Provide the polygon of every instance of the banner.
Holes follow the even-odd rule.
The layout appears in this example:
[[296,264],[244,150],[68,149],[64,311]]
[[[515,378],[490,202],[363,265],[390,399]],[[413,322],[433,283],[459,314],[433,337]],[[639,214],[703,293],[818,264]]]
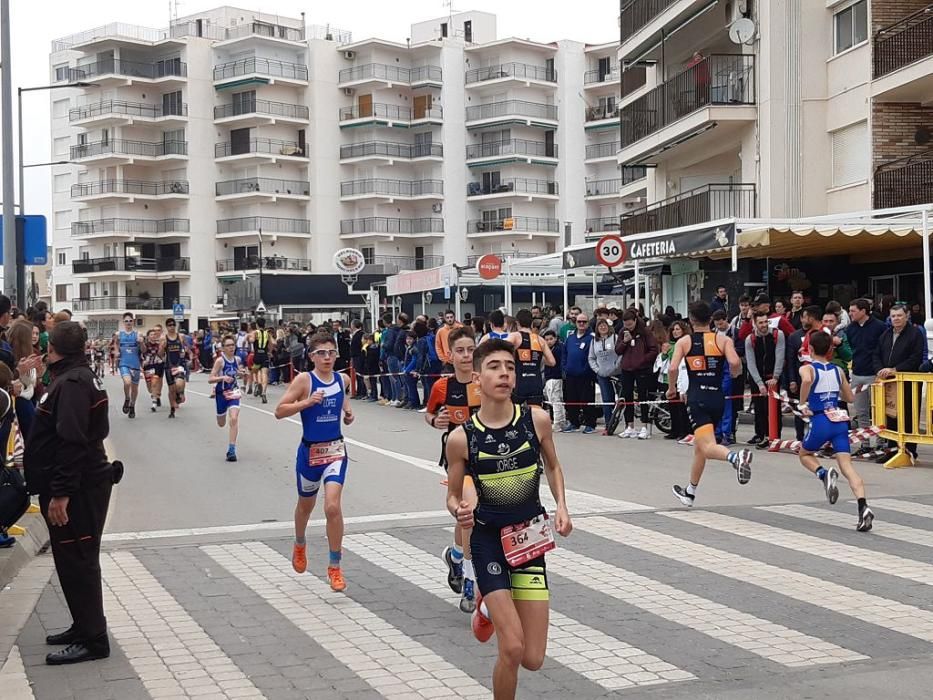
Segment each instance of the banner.
[[688,254],[717,250],[734,246],[736,238],[736,230],[734,222],[720,226],[711,226],[689,230],[638,240],[626,239],[629,249],[628,260],[636,260],[682,256]]

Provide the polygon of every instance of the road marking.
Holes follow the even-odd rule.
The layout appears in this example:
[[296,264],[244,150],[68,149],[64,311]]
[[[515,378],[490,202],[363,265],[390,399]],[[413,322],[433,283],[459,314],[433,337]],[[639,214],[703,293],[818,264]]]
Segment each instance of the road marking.
[[109,629],[152,698],[186,698],[210,693],[229,694],[238,698],[264,699],[263,695],[248,678],[133,554],[126,552],[101,555],[105,600]]
[[[694,675],[630,645],[551,609],[547,656],[608,690],[694,679]],[[344,546],[366,560],[456,607],[460,599],[444,582],[439,558],[386,533],[376,532],[345,537]]]
[[[711,512],[677,512],[660,513],[664,516],[742,537],[872,571],[933,586],[933,565],[901,557],[837,542],[760,523]],[[845,522],[845,526],[852,527],[852,518],[813,508],[814,513],[830,515]],[[825,522],[822,518],[812,517],[816,522]]]
[[878,499],[872,501],[872,505],[876,506],[880,508],[926,518],[933,518],[933,506],[914,502],[895,499]]
[[833,582],[793,571],[718,549],[600,516],[576,520],[576,528],[616,542],[728,578],[753,585],[810,605],[817,605],[831,611],[933,643],[933,612],[846,587]]
[[348,667],[375,690],[388,698],[437,697],[488,698],[491,691],[423,645],[411,638],[346,595],[332,592],[329,586],[312,575],[293,574],[288,559],[261,542],[248,542],[243,544],[201,547],[208,555],[277,610],[310,638],[334,656],[336,661]]
[[3,700],[34,700],[34,695],[26,673],[18,646],[14,645],[0,671],[0,685],[3,689]]
[[47,556],[35,558],[23,567],[9,584],[0,590],[0,653],[0,659],[5,659],[12,649],[15,641],[34,609],[54,570],[52,558]]

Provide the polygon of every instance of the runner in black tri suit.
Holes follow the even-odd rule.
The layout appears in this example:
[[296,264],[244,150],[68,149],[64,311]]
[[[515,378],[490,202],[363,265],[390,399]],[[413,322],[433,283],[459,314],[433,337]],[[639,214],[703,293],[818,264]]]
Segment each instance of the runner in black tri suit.
[[[497,700],[515,698],[519,666],[538,671],[545,657],[548,633],[549,599],[544,553],[554,547],[551,525],[562,537],[570,534],[572,526],[566,504],[563,473],[554,446],[550,420],[546,412],[535,407],[515,405],[511,398],[516,379],[516,355],[512,343],[494,338],[479,345],[474,353],[474,380],[479,384],[482,402],[480,409],[462,426],[452,432],[447,442],[448,478],[448,509],[462,528],[473,528],[470,540],[480,594],[473,617],[473,633],[482,643],[498,632],[498,659],[493,672],[493,694]],[[539,498],[540,475],[544,470],[557,507],[553,520],[548,519]],[[476,508],[463,497],[464,476],[470,475],[477,488]]]
[[257,377],[259,384],[257,395],[261,397],[262,403],[267,403],[267,390],[269,378],[270,354],[273,345],[271,332],[265,328],[265,318],[260,318],[256,320],[257,328],[254,335],[253,348],[254,364],[258,369]]
[[751,475],[752,451],[746,448],[736,452],[715,443],[715,428],[722,420],[726,399],[722,389],[723,374],[727,363],[734,378],[742,371],[742,365],[730,337],[710,331],[711,308],[705,301],[692,302],[689,308],[690,320],[695,331],[677,341],[671,361],[667,396],[671,401],[677,398],[677,379],[681,360],[685,361],[689,379],[687,395],[687,411],[694,430],[694,455],[689,483],[686,488],[676,484],[672,488],[674,494],[684,505],[693,506],[697,488],[708,459],[727,461],[735,467],[739,484],[747,484]]
[[187,352],[183,336],[178,333],[175,318],[168,318],[165,323],[166,331],[162,345],[162,353],[165,359],[165,383],[168,388],[170,407],[169,419],[175,418],[175,412],[179,405],[185,401],[184,393],[186,385],[186,356]]
[[515,393],[513,399],[516,403],[540,406],[544,404],[544,383],[542,371],[542,363],[552,368],[557,363],[547,343],[531,328],[533,318],[530,310],[521,308],[516,315],[519,330],[509,335],[508,340],[517,348],[517,372]]

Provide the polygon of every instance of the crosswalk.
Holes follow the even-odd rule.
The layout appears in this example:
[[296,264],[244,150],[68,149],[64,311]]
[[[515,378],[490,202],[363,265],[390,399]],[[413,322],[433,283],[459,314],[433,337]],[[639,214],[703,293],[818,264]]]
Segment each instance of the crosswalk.
[[[856,534],[853,503],[809,504],[688,510],[612,512],[595,496],[590,512],[574,520],[574,533],[547,557],[552,609],[547,657],[540,674],[521,676],[541,698],[626,696],[649,686],[664,686],[666,697],[753,681],[804,673],[839,674],[899,658],[933,654],[933,565],[928,562],[933,539],[933,497],[877,499],[875,530]],[[331,592],[321,571],[326,554],[323,539],[311,541],[311,574],[297,575],[289,567],[289,542],[276,534],[245,533],[246,541],[176,546],[116,543],[103,555],[104,592],[115,653],[101,682],[111,677],[137,688],[126,697],[173,698],[276,698],[289,688],[295,696],[322,698],[489,698],[496,641],[481,646],[470,636],[469,617],[457,611],[458,597],[449,590],[439,552],[451,537],[447,525],[417,524],[356,532],[345,538],[344,565],[350,587],[344,595]],[[28,681],[43,670],[27,635],[0,649],[0,683],[19,700],[43,699]],[[65,683],[74,669],[60,670]],[[177,557],[186,567],[168,566]]]

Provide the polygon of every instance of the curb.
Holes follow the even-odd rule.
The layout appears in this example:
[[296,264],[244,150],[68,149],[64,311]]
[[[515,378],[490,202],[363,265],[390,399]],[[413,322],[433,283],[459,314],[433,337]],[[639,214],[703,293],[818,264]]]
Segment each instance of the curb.
[[17,524],[26,529],[26,535],[17,536],[17,541],[10,550],[0,550],[0,589],[6,588],[14,579],[23,567],[27,564],[38,554],[44,551],[49,546],[49,533],[43,517],[38,513],[27,513]]

